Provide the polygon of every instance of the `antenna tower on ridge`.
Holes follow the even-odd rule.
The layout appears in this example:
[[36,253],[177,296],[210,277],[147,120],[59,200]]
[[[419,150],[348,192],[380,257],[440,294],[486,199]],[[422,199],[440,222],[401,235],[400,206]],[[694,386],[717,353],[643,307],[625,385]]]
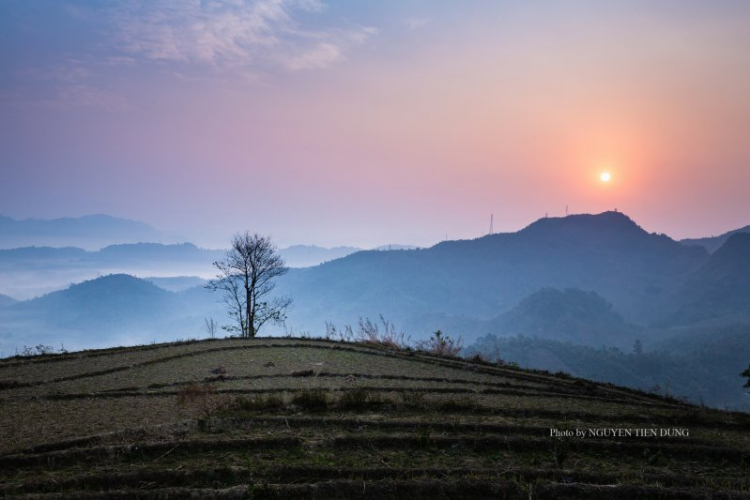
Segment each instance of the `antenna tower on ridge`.
[[489,235],[492,235],[494,231],[494,214],[491,214],[490,227],[489,231]]

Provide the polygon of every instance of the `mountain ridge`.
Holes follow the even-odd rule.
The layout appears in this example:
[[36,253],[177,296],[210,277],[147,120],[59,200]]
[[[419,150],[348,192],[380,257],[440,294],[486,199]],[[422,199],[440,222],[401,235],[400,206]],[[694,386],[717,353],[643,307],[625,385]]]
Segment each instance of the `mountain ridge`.
[[750,225],[748,225],[716,236],[696,238],[689,238],[680,240],[680,242],[687,245],[700,246],[705,247],[711,254],[717,250],[732,236],[739,233],[750,233]]
[[77,246],[88,249],[100,248],[109,243],[147,241],[159,241],[171,238],[165,233],[144,222],[100,214],[52,219],[17,219],[0,215],[0,238],[2,248],[15,248],[34,245],[61,246]]
[[[655,298],[670,286],[676,278],[696,268],[709,258],[704,248],[685,246],[666,236],[646,232],[625,215],[613,211],[601,214],[542,219],[515,233],[500,233],[469,240],[446,241],[429,248],[403,252],[360,252],[310,269],[291,272],[278,283],[288,294],[297,292],[298,317],[309,316],[321,324],[326,320],[355,323],[354,314],[376,317],[385,311],[396,321],[403,321],[420,314],[439,311],[449,315],[465,315],[488,319],[513,307],[523,298],[546,286],[563,289],[572,288],[595,291],[613,305],[630,322],[646,323]],[[333,310],[350,309],[347,317],[324,318],[316,311]],[[315,326],[308,322],[303,328],[308,329]]]

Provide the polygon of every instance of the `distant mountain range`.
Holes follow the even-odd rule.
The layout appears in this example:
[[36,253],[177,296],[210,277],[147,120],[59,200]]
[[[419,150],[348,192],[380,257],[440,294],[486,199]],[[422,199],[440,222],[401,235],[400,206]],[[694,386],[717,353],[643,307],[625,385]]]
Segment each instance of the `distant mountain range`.
[[750,233],[750,225],[731,231],[727,232],[719,236],[689,239],[680,240],[681,243],[688,245],[701,246],[707,249],[711,254],[717,250],[732,236],[739,233]]
[[680,284],[668,293],[658,304],[662,312],[662,317],[658,324],[663,325],[683,325],[701,322],[725,322],[730,319],[736,322],[746,321],[750,324],[750,233],[735,233],[704,263],[682,280]]
[[11,297],[4,295],[0,294],[0,308],[8,306],[16,303],[17,301]]
[[73,246],[89,249],[96,249],[114,243],[157,242],[173,242],[173,238],[145,223],[101,214],[73,218],[17,220],[6,216],[0,216],[0,247],[5,249],[39,245],[56,247]]
[[486,320],[508,311],[526,297],[546,287],[561,289],[573,288],[596,292],[630,323],[649,324],[661,315],[655,305],[681,280],[698,269],[710,259],[705,248],[683,245],[664,235],[649,234],[622,213],[608,212],[599,215],[574,215],[562,218],[544,218],[515,233],[494,234],[473,240],[444,242],[427,249],[397,252],[361,252],[312,268],[293,271],[280,280],[280,290],[295,296],[295,308],[290,320],[311,331],[327,320],[342,323],[355,323],[359,316],[377,317],[381,312],[419,335],[430,333],[419,329],[425,315],[436,314]]
[[202,249],[188,243],[167,245],[155,243],[113,244],[95,252],[72,247],[57,248],[45,247],[29,247],[0,250],[0,292],[19,299],[32,298],[64,287],[73,282],[88,280],[107,274],[125,273],[140,276],[163,277],[191,276],[205,279],[214,276],[212,262],[223,257],[224,251]]
[[[286,265],[294,268],[315,266],[326,262],[342,258],[357,252],[364,251],[364,249],[355,247],[343,246],[328,248],[311,245],[295,245],[280,249],[279,253],[285,261]],[[376,251],[390,251],[418,249],[418,247],[410,245],[390,244],[380,246],[372,249]]]
[[207,284],[207,280],[196,276],[177,276],[175,277],[146,277],[144,279],[162,289],[174,292],[181,292],[192,288],[205,286]]
[[201,249],[190,243],[175,244],[143,243],[111,245],[95,251],[88,251],[73,247],[54,248],[50,247],[28,247],[0,250],[0,270],[11,266],[18,269],[28,266],[37,268],[42,267],[56,267],[62,264],[77,266],[97,266],[115,264],[137,263],[144,265],[170,263],[206,263],[210,266],[212,261],[221,258],[225,251]]
[[360,248],[344,246],[330,248],[326,248],[312,245],[294,245],[289,247],[281,249],[279,252],[287,265],[291,267],[304,267],[313,266],[343,257],[362,250]]
[[[29,246],[25,247],[0,249],[0,292],[21,299],[31,298],[66,286],[70,283],[94,278],[105,274],[122,273],[159,278],[197,277],[204,280],[213,277],[215,273],[212,263],[225,257],[225,250],[202,249],[190,243],[169,244],[137,242],[109,245],[97,250],[87,250],[76,247]],[[327,248],[309,245],[295,245],[279,251],[288,266],[293,267],[313,266],[349,255],[362,250],[354,247],[341,247]],[[410,248],[404,245],[385,245],[381,250],[392,250]],[[57,231],[60,225],[40,224],[39,235],[41,239],[44,228],[52,227]],[[55,241],[57,235],[53,232],[45,237],[47,241]],[[52,223],[56,221],[35,221]]]

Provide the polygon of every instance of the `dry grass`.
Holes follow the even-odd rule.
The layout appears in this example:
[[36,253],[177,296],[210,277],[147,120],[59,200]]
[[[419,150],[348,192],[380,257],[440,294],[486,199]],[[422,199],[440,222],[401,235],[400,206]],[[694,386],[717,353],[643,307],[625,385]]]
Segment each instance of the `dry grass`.
[[[613,387],[504,367],[359,344],[288,339],[259,339],[251,341],[233,340],[52,356],[43,363],[0,361],[0,380],[24,382],[0,386],[0,496],[40,493],[66,493],[70,498],[111,496],[123,498],[147,494],[151,497],[240,498],[251,494],[275,498],[319,498],[361,496],[387,496],[484,498],[496,495],[521,498],[562,495],[590,498],[598,493],[674,497],[686,492],[702,497],[704,491],[722,491],[727,499],[750,493],[750,416],[676,404]],[[690,438],[626,439],[551,439],[548,430],[553,429],[687,427]],[[34,453],[19,453],[34,445]]]

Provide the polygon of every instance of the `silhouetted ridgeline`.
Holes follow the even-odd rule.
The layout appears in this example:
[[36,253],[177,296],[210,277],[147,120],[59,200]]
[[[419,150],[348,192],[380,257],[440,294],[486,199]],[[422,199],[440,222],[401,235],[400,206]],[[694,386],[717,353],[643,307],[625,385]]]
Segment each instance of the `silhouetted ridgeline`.
[[680,242],[687,245],[702,246],[712,253],[717,250],[732,236],[739,233],[750,233],[750,225],[727,232],[721,235],[713,237],[686,239],[680,240]]
[[13,248],[36,245],[55,246],[77,246],[87,248],[98,248],[116,242],[161,241],[165,240],[165,234],[142,222],[118,218],[105,215],[98,214],[74,218],[62,218],[50,220],[36,219],[16,220],[10,217],[0,216],[0,248]]
[[685,276],[704,264],[709,258],[706,249],[683,245],[663,235],[648,234],[622,213],[608,212],[600,215],[579,215],[562,218],[542,219],[516,233],[496,234],[472,240],[444,242],[428,249],[397,252],[362,252],[313,268],[291,272],[279,282],[284,292],[295,296],[295,306],[290,321],[301,329],[315,329],[327,319],[342,323],[353,323],[359,315],[372,316],[384,312],[397,323],[409,325],[413,333],[426,334],[414,323],[427,313],[488,319],[509,310],[526,297],[545,287],[570,288],[596,292],[612,305],[630,323],[645,324],[659,317],[658,301]]

